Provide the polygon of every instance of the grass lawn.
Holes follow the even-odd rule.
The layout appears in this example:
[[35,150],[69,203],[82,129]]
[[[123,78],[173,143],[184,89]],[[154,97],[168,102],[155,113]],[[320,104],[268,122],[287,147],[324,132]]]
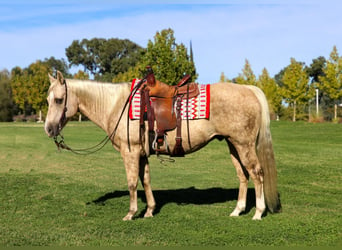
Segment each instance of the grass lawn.
[[[278,186],[281,196],[283,212],[279,214],[267,214],[262,221],[251,221],[255,211],[254,185],[250,183],[247,212],[238,218],[228,217],[236,205],[238,181],[224,142],[214,141],[202,150],[171,163],[161,164],[154,155],[150,159],[152,183],[157,206],[154,218],[142,219],[146,205],[144,194],[140,184],[138,195],[139,212],[133,221],[121,221],[129,209],[129,199],[123,162],[118,152],[114,151],[109,143],[101,152],[87,156],[79,156],[66,151],[58,152],[52,140],[45,135],[42,124],[24,123],[0,123],[0,246],[194,246],[337,246],[342,244],[342,204],[342,174],[341,170],[342,156],[342,124],[318,124],[283,122],[273,122],[271,127],[278,171]],[[104,133],[92,123],[69,123],[63,132],[66,142],[72,146],[80,148],[94,145],[103,138]]]

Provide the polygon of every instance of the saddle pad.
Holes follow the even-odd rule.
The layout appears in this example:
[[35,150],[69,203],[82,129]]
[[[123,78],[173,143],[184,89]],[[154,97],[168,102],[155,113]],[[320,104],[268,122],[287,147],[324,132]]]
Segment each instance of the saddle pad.
[[[183,120],[187,120],[187,115],[189,120],[198,119],[209,119],[210,101],[210,84],[206,85],[199,85],[200,94],[193,98],[189,99],[188,104],[188,109],[186,106],[187,102],[186,99],[182,99],[181,112],[181,116]],[[130,119],[140,119],[140,90],[138,90],[131,101],[129,113]],[[140,79],[133,79],[131,87],[131,92],[136,84],[140,81]]]

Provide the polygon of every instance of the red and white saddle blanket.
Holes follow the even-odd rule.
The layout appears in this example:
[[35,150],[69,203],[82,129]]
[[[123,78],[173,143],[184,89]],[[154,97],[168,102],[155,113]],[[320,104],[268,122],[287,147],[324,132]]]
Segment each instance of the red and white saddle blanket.
[[[181,111],[181,116],[183,120],[190,119],[188,120],[199,119],[209,119],[210,101],[210,85],[199,85],[200,94],[193,98],[189,99],[188,104],[188,108],[186,107],[187,101],[185,98],[182,100]],[[140,99],[141,97],[139,89],[134,96],[130,108],[129,113],[130,119],[140,119]],[[132,91],[135,85],[141,80],[139,79],[133,79],[131,87]]]

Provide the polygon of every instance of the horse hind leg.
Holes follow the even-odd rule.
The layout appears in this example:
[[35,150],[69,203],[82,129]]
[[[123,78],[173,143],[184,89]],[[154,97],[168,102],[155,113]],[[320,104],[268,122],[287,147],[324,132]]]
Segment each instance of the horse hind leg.
[[[255,144],[251,144],[247,145],[239,145],[235,147],[238,153],[239,158],[242,166],[244,166],[252,180],[254,184],[256,199],[256,211],[253,217],[253,220],[260,220],[263,214],[266,209],[264,193],[263,186],[263,172],[259,161],[256,153]],[[245,187],[247,193],[247,187],[243,185],[244,189]],[[239,178],[242,176],[240,173]],[[240,187],[241,185],[241,179],[240,181]]]
[[231,216],[235,217],[240,215],[240,213],[244,212],[246,208],[246,203],[248,187],[248,183],[249,175],[245,168],[242,165],[237,152],[235,148],[232,143],[227,140],[227,141],[229,148],[232,161],[233,164],[236,170],[239,181],[240,182],[239,187],[238,199],[236,207],[230,215]]
[[259,161],[256,152],[255,145],[253,144],[254,145],[250,145],[243,148],[241,147],[239,151],[239,155],[242,163],[246,168],[254,184],[256,199],[256,211],[253,217],[253,220],[261,220],[261,218],[263,214],[266,209],[264,193],[263,186],[263,172]]

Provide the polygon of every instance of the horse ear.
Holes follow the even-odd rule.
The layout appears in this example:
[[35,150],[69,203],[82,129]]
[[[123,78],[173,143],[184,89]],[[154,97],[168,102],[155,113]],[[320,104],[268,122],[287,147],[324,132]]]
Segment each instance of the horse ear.
[[55,80],[57,80],[52,76],[51,76],[49,72],[48,74],[50,82],[51,83]]
[[57,78],[58,82],[62,85],[64,84],[64,79],[63,74],[59,71],[57,71]]
[[149,66],[145,67],[147,68],[147,75],[146,79],[147,81],[147,85],[153,87],[155,86],[155,78],[154,73],[151,67]]

